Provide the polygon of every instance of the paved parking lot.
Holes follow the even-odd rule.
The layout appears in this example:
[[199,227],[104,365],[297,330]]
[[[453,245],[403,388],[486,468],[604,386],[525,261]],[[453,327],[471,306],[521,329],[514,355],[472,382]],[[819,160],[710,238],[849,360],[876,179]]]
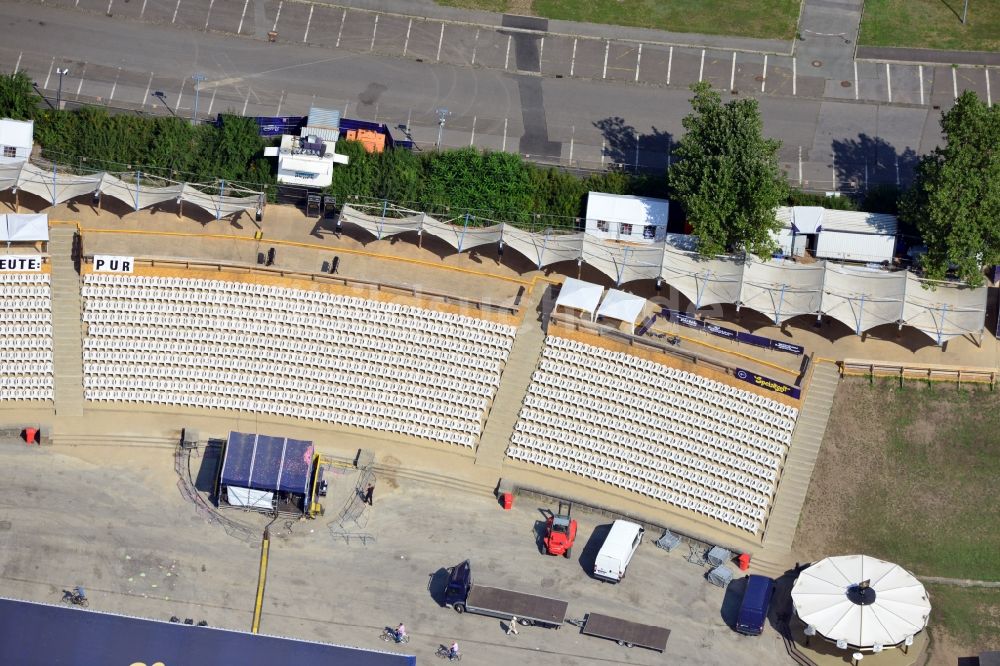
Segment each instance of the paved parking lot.
[[[686,547],[669,554],[649,544],[641,546],[621,585],[608,585],[590,578],[585,571],[598,543],[590,537],[609,521],[579,512],[580,537],[572,560],[541,556],[535,542],[542,507],[519,501],[512,512],[503,512],[493,499],[392,478],[377,480],[374,508],[363,519],[375,542],[365,546],[335,538],[327,528],[339,507],[327,506],[327,519],[274,525],[261,633],[382,648],[378,635],[383,627],[405,621],[413,639],[407,648],[425,662],[440,643],[458,640],[467,658],[481,664],[663,664],[775,664],[786,660],[778,633],[769,625],[758,639],[739,636],[729,628],[737,588],[729,595],[704,581],[705,569],[685,561]],[[161,619],[176,615],[244,631],[249,627],[257,578],[259,541],[235,539],[201,517],[176,489],[171,449],[126,444],[37,449],[6,442],[0,449],[0,466],[7,498],[0,512],[0,565],[7,596],[56,603],[62,589],[79,583],[87,589],[92,608]],[[476,581],[568,600],[570,618],[597,611],[672,629],[665,655],[581,635],[570,625],[558,631],[523,627],[517,637],[506,637],[498,620],[444,609],[436,601],[442,568],[471,558]],[[329,498],[346,496],[357,481],[351,473],[333,477]],[[233,511],[228,515],[260,532],[265,520]],[[177,420],[160,414],[159,421]]]

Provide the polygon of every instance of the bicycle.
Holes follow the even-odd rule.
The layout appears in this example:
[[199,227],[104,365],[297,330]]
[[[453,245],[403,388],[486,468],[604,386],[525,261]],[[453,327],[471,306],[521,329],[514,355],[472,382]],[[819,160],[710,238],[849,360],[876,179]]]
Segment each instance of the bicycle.
[[452,655],[449,647],[441,645],[435,653],[437,657],[451,661],[461,661],[462,655],[460,652],[454,655]]
[[391,641],[400,644],[406,644],[410,642],[410,637],[407,633],[401,637],[397,635],[396,631],[392,628],[386,627],[380,636],[380,640],[388,642]]
[[81,586],[77,586],[70,590],[64,590],[62,600],[65,603],[73,605],[78,605],[82,607],[89,607],[89,603],[84,590]]

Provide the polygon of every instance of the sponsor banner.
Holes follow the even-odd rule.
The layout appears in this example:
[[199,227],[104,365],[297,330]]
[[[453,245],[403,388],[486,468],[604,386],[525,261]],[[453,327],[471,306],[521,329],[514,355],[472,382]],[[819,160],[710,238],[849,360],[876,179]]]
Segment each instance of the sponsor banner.
[[737,368],[735,372],[736,379],[737,378],[760,387],[798,400],[801,396],[800,388],[782,383],[757,374],[748,370]]
[[748,333],[740,332],[736,335],[739,342],[764,348],[770,348],[772,344],[772,339]]
[[0,255],[0,272],[16,272],[41,271],[43,263],[43,257],[39,255],[31,256],[7,255]]
[[100,255],[94,255],[93,262],[93,271],[98,272],[125,273],[132,274],[134,266],[134,257],[126,256]]
[[737,331],[719,326],[714,324],[705,323],[703,327],[706,331],[720,337],[734,340],[739,338]]
[[775,350],[790,353],[797,355],[802,355],[804,352],[804,347],[799,345],[776,340],[771,340],[771,348]]
[[289,117],[255,117],[254,119],[258,125],[259,135],[271,137],[286,134],[298,134],[301,129],[306,123],[307,117],[295,116]]
[[675,317],[676,322],[684,326],[698,329],[703,328],[703,322],[694,317],[678,312]]

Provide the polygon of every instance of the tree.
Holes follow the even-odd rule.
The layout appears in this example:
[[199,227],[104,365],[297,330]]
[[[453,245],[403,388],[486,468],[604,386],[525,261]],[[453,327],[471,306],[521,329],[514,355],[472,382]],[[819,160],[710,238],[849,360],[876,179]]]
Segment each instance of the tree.
[[699,241],[699,251],[706,255],[743,250],[764,256],[769,256],[776,246],[770,234],[780,227],[774,211],[787,198],[787,185],[778,167],[777,152],[781,144],[776,140],[764,138],[757,100],[741,99],[722,104],[720,96],[706,81],[693,85],[692,113],[682,119],[686,134],[680,141],[675,153],[678,160],[668,172],[669,183]]
[[928,277],[941,280],[953,265],[959,277],[971,286],[980,286],[983,281],[982,266],[1000,263],[1000,106],[989,107],[972,92],[965,91],[952,108],[941,116],[941,126],[945,142],[920,161],[913,186],[901,201],[900,212],[904,222],[915,225],[929,251],[923,258],[923,267]]
[[41,98],[33,91],[32,80],[22,71],[12,75],[0,75],[0,118],[9,118],[17,120],[29,120],[35,117],[38,111],[38,104]]

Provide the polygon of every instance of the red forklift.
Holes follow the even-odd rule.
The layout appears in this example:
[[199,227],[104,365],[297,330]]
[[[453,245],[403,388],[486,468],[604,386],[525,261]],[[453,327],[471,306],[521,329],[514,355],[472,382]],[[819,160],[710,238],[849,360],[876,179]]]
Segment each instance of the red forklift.
[[562,555],[566,558],[570,558],[572,549],[577,533],[577,521],[571,518],[571,503],[559,501],[558,513],[550,513],[546,522],[546,533],[543,539],[546,554],[555,556]]

